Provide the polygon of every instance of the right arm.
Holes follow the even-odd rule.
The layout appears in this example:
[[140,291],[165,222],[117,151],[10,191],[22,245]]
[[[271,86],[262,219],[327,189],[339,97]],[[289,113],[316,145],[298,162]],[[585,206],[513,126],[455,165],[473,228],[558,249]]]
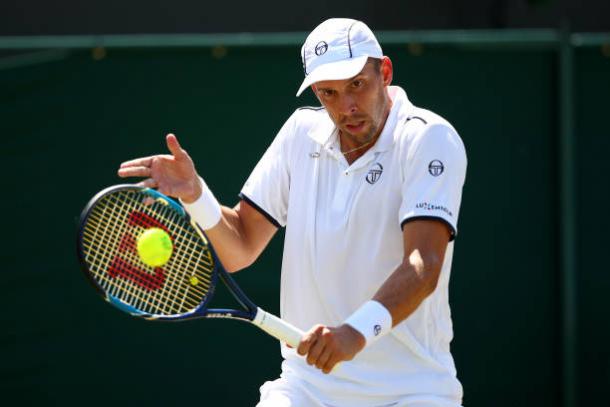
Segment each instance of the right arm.
[[[242,199],[235,208],[221,207],[221,217],[219,223],[205,231],[213,246],[225,269],[230,272],[235,272],[253,263],[267,245],[277,230],[277,227],[258,211]],[[182,148],[173,134],[169,134],[166,138],[167,145],[171,154],[153,156],[135,159],[122,163],[118,171],[119,177],[145,177],[138,185],[151,188],[157,188],[161,193],[178,198],[188,204],[197,201],[201,196],[203,189],[193,162],[187,152]]]
[[229,272],[236,272],[252,264],[262,252],[278,229],[259,212],[245,201],[241,200],[234,208],[222,207],[222,216],[220,222],[210,229],[206,230],[206,234],[214,246],[214,248],[224,267]]

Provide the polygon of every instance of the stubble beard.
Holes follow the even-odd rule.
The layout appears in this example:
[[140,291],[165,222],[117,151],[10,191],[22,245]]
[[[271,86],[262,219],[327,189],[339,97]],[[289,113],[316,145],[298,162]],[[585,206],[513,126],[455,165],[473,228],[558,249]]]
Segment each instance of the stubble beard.
[[374,139],[379,128],[378,124],[373,122],[372,118],[369,116],[365,117],[357,118],[357,119],[365,122],[365,126],[369,126],[368,130],[366,130],[366,133],[357,135],[350,132],[343,126],[340,127],[341,134],[342,134],[353,142],[359,145],[369,143]]

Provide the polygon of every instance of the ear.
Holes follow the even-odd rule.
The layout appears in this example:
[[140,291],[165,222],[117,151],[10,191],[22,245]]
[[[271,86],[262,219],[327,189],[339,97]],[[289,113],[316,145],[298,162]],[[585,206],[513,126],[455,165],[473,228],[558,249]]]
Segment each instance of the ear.
[[389,57],[385,56],[382,58],[381,71],[383,82],[385,86],[389,86],[391,84],[393,77],[393,66],[391,61]]

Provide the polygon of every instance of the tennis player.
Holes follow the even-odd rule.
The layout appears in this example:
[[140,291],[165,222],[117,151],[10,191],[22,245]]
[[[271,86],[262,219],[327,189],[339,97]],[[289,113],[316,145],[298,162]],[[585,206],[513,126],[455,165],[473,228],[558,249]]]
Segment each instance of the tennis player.
[[259,407],[380,407],[384,406],[453,407],[461,405],[462,391],[449,347],[453,335],[448,296],[449,277],[466,166],[465,148],[455,129],[442,117],[413,105],[402,88],[391,85],[393,74],[392,62],[383,52],[373,33],[363,22],[347,19],[329,19],[314,29],[300,50],[306,76],[296,95],[311,88],[323,107],[298,109],[286,122],[243,186],[236,208],[221,207],[174,135],[166,137],[170,154],[137,159],[122,164],[118,175],[147,177],[141,184],[180,198],[191,215],[207,233],[227,270],[237,271],[253,263],[280,227],[286,227],[281,280],[281,317],[306,332],[296,350],[282,345],[283,364],[280,378],[262,385]]

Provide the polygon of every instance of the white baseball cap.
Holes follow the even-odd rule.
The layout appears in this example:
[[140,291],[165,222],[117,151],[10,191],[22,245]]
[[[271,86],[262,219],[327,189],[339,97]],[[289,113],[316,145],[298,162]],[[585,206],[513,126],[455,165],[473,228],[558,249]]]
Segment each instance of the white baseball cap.
[[296,95],[297,97],[309,86],[319,81],[348,79],[355,76],[361,72],[369,57],[382,58],[383,52],[373,33],[365,23],[356,20],[343,18],[332,18],[321,23],[310,33],[302,47],[301,54],[305,77]]

